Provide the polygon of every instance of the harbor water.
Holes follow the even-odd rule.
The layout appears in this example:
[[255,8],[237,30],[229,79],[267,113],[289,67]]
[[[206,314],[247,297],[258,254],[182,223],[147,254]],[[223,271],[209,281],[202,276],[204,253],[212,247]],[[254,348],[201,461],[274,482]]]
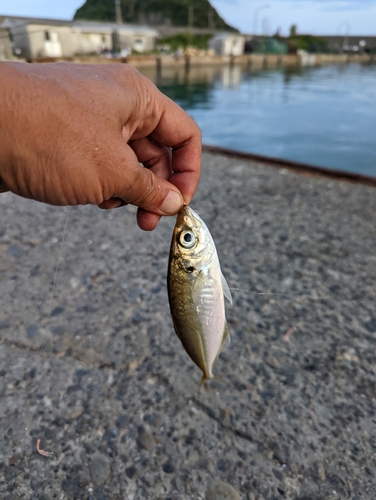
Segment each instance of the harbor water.
[[328,168],[376,176],[376,148],[375,141],[376,119],[376,65],[347,64],[318,67],[286,67],[277,69],[253,71],[240,66],[233,66],[180,69],[164,69],[160,74],[146,71],[146,75],[153,80],[162,91],[182,106],[197,122],[202,129],[204,143],[311,164]]

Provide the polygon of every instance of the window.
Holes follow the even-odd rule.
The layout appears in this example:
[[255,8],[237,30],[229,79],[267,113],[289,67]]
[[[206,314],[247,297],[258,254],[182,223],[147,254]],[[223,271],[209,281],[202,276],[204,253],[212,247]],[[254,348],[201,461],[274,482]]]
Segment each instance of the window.
[[141,38],[134,38],[133,42],[133,46],[135,50],[140,51],[142,51],[144,47],[144,40]]
[[50,35],[49,31],[45,31],[44,33],[44,37],[45,41],[50,41]]

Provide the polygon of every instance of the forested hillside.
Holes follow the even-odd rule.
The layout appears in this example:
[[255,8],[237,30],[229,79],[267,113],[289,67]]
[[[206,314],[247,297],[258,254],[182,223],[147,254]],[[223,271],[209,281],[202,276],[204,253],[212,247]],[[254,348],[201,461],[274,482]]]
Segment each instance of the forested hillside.
[[[192,25],[197,28],[209,28],[219,30],[234,30],[218,14],[208,0],[121,0],[122,21],[126,23],[131,23],[155,25],[163,25],[168,24],[181,27]],[[115,4],[114,0],[86,0],[83,6],[77,10],[74,19],[81,19],[103,21],[115,21]]]

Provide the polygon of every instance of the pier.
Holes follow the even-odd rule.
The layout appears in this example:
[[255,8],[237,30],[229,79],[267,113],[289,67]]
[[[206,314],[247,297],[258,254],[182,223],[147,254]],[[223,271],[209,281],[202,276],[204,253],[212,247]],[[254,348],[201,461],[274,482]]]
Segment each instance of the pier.
[[[182,347],[173,330],[166,293],[166,268],[174,218],[163,218],[156,232],[144,233],[136,225],[133,206],[106,212],[93,207],[52,207],[8,194],[0,194],[1,221],[0,234],[0,410],[2,431],[0,438],[0,495],[3,499],[28,498],[31,492],[41,498],[167,498],[176,499],[207,498],[217,488],[228,488],[231,499],[290,498],[374,498],[375,492],[376,333],[375,300],[376,293],[375,236],[376,190],[372,185],[291,168],[281,163],[205,148],[202,179],[192,204],[210,227],[235,304],[227,309],[231,343],[226,343],[214,370],[216,378],[199,389],[200,374]],[[42,456],[38,450],[53,452],[53,456]],[[56,285],[52,286],[58,261]]]

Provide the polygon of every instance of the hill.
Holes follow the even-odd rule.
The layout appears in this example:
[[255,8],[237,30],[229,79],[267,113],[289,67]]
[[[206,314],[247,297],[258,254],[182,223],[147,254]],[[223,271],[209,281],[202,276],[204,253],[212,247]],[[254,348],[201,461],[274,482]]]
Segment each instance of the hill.
[[[192,6],[191,13],[192,18],[191,23],[194,28],[208,28],[218,30],[236,31],[233,27],[229,26],[219,15],[214,7],[213,8],[208,0],[121,0],[122,22],[129,23],[146,24],[154,26],[169,25],[183,27],[189,25],[189,6]],[[114,0],[87,0],[76,12],[74,18],[76,20],[80,19],[102,21],[115,21],[115,4]]]

